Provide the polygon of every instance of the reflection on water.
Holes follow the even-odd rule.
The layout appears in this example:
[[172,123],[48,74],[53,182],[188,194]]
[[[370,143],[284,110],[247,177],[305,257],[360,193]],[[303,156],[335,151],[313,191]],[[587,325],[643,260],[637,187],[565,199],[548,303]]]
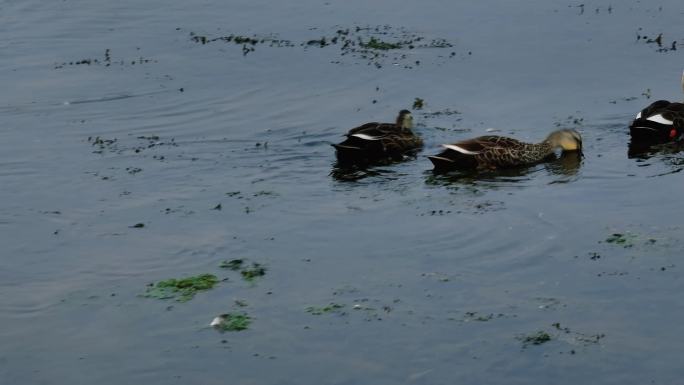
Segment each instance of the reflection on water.
[[398,163],[415,161],[417,156],[409,155],[405,155],[403,160],[400,162],[393,161],[388,159],[375,161],[371,163],[365,162],[342,162],[338,160],[332,165],[332,169],[329,175],[339,181],[357,181],[369,177],[389,174],[394,171],[378,168],[389,166]]
[[644,165],[650,165],[649,160],[657,160],[669,167],[669,171],[664,172],[653,175],[650,177],[662,176],[681,172],[684,168],[684,156],[681,155],[684,148],[684,142],[659,143],[655,144],[643,143],[638,143],[631,141],[628,147],[628,159],[634,159]]
[[393,171],[377,168],[373,166],[368,166],[348,165],[342,166],[336,163],[333,167],[329,175],[337,181],[357,181],[365,178],[389,174]]
[[574,151],[572,152],[564,152],[553,160],[545,164],[545,168],[553,175],[566,176],[576,176],[582,164],[583,154],[580,152]]
[[628,146],[628,159],[647,159],[659,155],[667,155],[676,154],[684,150],[684,142],[657,143],[637,142],[631,140]]

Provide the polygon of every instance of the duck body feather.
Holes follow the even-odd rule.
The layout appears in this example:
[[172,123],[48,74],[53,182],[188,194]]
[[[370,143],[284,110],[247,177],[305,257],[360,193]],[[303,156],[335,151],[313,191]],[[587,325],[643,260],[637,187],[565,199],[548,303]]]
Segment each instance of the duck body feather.
[[537,144],[523,142],[513,138],[498,136],[483,136],[445,145],[445,150],[434,156],[429,157],[437,169],[485,169],[508,168],[540,162],[554,154],[554,148],[546,141]]
[[400,161],[406,156],[414,155],[423,146],[423,141],[408,128],[404,128],[396,124],[390,123],[381,123],[373,122],[351,129],[346,135],[347,139],[338,144],[334,144],[338,161],[342,163],[368,163],[384,161]]
[[658,100],[640,111],[630,125],[630,135],[634,141],[657,143],[672,141],[678,141],[684,139],[684,103],[672,102],[665,100]]

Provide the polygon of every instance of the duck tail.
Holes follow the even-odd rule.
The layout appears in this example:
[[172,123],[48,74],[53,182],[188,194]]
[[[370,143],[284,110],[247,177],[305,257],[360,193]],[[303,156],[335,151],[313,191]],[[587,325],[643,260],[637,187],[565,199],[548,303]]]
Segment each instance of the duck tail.
[[339,144],[331,144],[336,150],[336,155],[338,162],[343,163],[350,163],[352,164],[362,162],[366,157],[365,151],[363,148],[346,144],[341,143]]
[[348,152],[354,152],[359,151],[362,149],[360,147],[352,146],[341,144],[331,144],[337,151]]
[[455,166],[455,162],[451,159],[439,156],[428,156],[428,159],[433,163],[435,170],[446,170],[453,169]]

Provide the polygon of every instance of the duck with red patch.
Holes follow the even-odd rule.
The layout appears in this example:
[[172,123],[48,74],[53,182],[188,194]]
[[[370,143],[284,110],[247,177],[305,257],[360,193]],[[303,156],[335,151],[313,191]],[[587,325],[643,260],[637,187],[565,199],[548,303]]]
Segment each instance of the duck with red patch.
[[[630,134],[633,141],[652,143],[661,143],[675,141],[679,141],[684,139],[684,103],[678,102],[672,102],[665,100],[658,100],[640,111],[630,125]],[[684,91],[684,73],[682,76],[682,87]]]

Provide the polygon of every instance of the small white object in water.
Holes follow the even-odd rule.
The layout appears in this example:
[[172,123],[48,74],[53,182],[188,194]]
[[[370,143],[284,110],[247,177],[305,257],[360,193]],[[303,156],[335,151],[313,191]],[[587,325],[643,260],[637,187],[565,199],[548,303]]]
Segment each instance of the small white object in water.
[[499,129],[493,128],[488,128],[484,131],[489,132],[496,132],[500,131]]
[[362,309],[362,306],[359,304],[355,304],[353,307],[354,310],[357,310]]
[[227,316],[225,313],[214,318],[210,324],[209,325],[210,327],[214,327],[219,326],[226,321],[227,317]]

